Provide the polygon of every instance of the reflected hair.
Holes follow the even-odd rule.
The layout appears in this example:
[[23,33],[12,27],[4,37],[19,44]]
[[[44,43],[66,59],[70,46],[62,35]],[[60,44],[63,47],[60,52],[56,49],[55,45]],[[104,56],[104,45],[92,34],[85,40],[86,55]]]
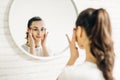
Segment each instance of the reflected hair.
[[33,17],[29,20],[27,25],[28,27],[29,29],[32,24],[32,22],[37,21],[42,21],[42,19],[38,16],[34,16],[36,17]]
[[102,8],[98,9],[89,8],[85,10],[80,13],[76,21],[76,27],[80,26],[81,27],[85,30],[86,33],[88,38],[90,41],[90,50],[92,54],[97,60],[98,61],[97,65],[98,67],[102,72],[105,79],[106,80],[114,80],[112,73],[114,64],[114,51],[112,38],[112,34],[111,25],[108,13],[105,9]]

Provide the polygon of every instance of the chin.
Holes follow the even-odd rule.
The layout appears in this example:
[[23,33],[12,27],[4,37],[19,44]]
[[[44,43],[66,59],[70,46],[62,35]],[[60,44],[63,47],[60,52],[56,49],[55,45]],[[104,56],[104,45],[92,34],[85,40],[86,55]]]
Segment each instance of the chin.
[[37,38],[36,41],[41,41],[41,38]]

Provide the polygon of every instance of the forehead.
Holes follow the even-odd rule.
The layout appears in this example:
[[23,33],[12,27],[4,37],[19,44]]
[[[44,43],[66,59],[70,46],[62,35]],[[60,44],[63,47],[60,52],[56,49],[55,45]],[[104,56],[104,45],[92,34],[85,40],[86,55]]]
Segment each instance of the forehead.
[[31,27],[34,27],[32,28],[36,27],[40,28],[38,27],[44,27],[44,25],[43,21],[33,21]]

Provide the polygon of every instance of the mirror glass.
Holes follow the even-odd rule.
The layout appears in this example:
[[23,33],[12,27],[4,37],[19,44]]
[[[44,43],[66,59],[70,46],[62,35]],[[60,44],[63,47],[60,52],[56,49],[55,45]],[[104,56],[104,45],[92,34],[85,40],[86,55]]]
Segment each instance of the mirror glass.
[[[27,40],[26,37],[26,32],[30,32],[28,30],[28,21],[33,17],[39,16],[39,17],[43,19],[41,20],[45,23],[41,26],[45,26],[43,27],[46,28],[46,34],[48,31],[48,34],[46,40],[46,44],[48,51],[49,56],[57,56],[61,54],[66,50],[68,49],[68,43],[67,39],[65,35],[67,34],[71,35],[73,27],[75,26],[74,23],[77,16],[77,12],[75,8],[75,6],[72,0],[14,0],[11,6],[9,14],[9,26],[10,32],[12,36],[13,39],[17,45],[24,53],[28,55],[39,59],[40,58],[44,56],[38,55],[37,56],[31,55],[31,53],[23,48],[23,45],[26,45]],[[39,29],[38,30],[39,32]]]

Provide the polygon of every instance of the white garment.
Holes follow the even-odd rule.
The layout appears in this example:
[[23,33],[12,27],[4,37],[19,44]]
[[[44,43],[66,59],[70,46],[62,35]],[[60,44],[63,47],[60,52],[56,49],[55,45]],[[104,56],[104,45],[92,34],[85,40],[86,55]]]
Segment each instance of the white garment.
[[72,65],[74,66],[66,66],[64,70],[59,76],[57,80],[105,80],[103,77],[103,76],[102,72],[98,69],[96,64],[89,62],[85,61],[87,62],[85,62],[82,64],[76,66]]
[[[35,48],[36,54],[36,56],[43,56],[42,47],[41,46],[37,48]],[[30,47],[29,47],[25,44],[21,46],[23,47],[22,48],[26,51],[30,53]],[[48,53],[51,53],[50,50],[47,49]]]

